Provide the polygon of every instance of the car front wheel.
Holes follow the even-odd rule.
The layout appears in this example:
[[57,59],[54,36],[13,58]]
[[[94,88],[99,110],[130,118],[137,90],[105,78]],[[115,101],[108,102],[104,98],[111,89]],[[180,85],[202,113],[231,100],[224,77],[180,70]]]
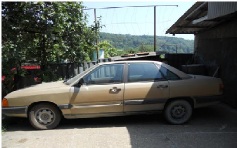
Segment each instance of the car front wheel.
[[59,109],[54,106],[50,104],[44,103],[40,104],[39,104],[32,107],[29,112],[29,120],[32,126],[37,129],[52,129],[58,126],[58,125],[61,120],[61,114],[59,110]]
[[188,121],[190,118],[192,114],[192,108],[189,102],[188,102],[184,100],[177,100],[170,102],[166,107],[164,113],[164,115],[167,121],[172,124],[182,124]]

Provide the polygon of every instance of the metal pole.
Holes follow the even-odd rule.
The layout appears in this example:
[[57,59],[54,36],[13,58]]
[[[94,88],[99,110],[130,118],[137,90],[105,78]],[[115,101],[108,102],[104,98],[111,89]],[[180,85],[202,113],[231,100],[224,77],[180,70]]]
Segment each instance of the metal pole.
[[156,6],[154,6],[154,52],[156,52]]
[[97,58],[97,62],[99,60],[99,56],[98,45],[98,37],[97,39],[98,34],[97,29],[99,28],[96,28],[100,26],[97,26],[96,12],[96,9],[94,9],[94,18],[96,31],[96,46]]

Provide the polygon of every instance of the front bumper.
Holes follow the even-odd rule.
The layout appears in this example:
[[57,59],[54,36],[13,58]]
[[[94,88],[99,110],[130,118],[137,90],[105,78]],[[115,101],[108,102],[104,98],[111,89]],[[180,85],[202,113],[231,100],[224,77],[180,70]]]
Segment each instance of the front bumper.
[[2,108],[2,112],[3,116],[14,117],[27,117],[27,108],[26,106],[24,107],[6,107]]

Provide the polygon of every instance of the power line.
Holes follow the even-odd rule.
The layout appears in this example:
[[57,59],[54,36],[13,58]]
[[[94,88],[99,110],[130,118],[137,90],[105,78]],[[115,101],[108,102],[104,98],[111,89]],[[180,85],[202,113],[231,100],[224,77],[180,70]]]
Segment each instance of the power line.
[[144,5],[142,6],[128,6],[114,7],[110,7],[96,8],[86,8],[82,10],[86,10],[97,9],[112,9],[123,8],[136,7],[150,7],[163,6],[174,6],[178,7],[178,5]]
[[[114,10],[119,8],[139,8],[144,7],[142,8],[147,7],[153,7],[154,9],[154,51],[156,51],[156,23],[157,25],[156,18],[156,7],[163,6],[174,6],[178,7],[178,5],[145,5],[141,6],[130,6],[116,7],[112,7],[96,8],[87,8],[82,10],[94,10],[94,13],[96,13],[96,10],[99,9],[114,9]],[[140,32],[140,28],[138,24],[136,24],[137,27]],[[116,29],[120,31],[120,30],[119,26],[117,26]],[[135,31],[134,31],[135,27],[132,27],[132,31],[133,29],[134,33],[135,35]],[[135,14],[136,16],[136,14],[135,11],[133,11],[133,12],[132,16],[133,15]],[[136,17],[132,17],[132,19],[131,20],[135,19],[136,22]],[[116,20],[118,20],[117,18],[117,14],[116,16]],[[126,25],[125,24],[124,21],[122,24]],[[96,17],[95,15],[95,19],[96,21]],[[114,25],[118,25],[118,24],[114,24]],[[135,10],[136,9],[134,9],[132,10]],[[132,22],[134,21],[130,21]]]

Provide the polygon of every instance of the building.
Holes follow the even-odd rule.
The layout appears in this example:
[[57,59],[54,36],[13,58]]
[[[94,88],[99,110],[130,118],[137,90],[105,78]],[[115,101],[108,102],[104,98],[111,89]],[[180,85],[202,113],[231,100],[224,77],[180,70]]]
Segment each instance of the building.
[[208,74],[211,75],[217,72],[219,77],[223,79],[225,89],[224,96],[224,101],[237,108],[237,2],[196,2],[193,6],[182,15],[166,32],[170,34],[195,34],[194,49],[195,61],[206,66],[208,70]]

